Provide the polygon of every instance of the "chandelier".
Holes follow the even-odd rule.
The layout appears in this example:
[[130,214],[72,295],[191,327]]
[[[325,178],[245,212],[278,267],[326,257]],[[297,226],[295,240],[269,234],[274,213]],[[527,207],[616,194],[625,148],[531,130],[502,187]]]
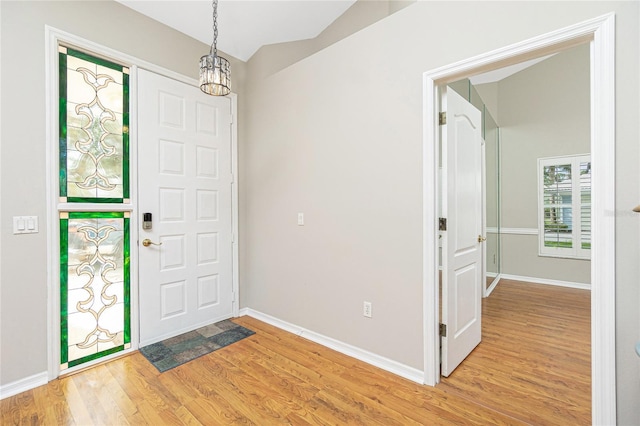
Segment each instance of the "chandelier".
[[218,34],[217,19],[217,12],[218,0],[213,0],[212,4],[213,12],[213,42],[211,46],[209,54],[205,55],[200,58],[200,69],[199,78],[200,88],[204,93],[215,96],[224,96],[230,93],[231,80],[230,75],[230,65],[228,60],[217,55],[217,38]]

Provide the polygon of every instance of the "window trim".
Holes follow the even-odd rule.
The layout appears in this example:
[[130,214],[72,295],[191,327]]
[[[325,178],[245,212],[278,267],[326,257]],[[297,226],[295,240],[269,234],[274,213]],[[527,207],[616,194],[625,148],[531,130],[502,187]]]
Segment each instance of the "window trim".
[[[543,168],[550,165],[571,164],[572,176],[576,176],[576,170],[579,177],[580,164],[586,162],[591,162],[591,158],[590,154],[577,154],[572,155],[538,158],[537,163],[538,202],[537,206],[538,220],[538,255],[542,257],[552,257],[585,260],[591,260],[591,250],[582,248],[581,240],[582,230],[582,225],[581,220],[573,221],[572,238],[573,243],[571,248],[561,247],[551,247],[545,246],[544,183],[544,175]],[[580,179],[572,179],[572,200],[571,207],[574,217],[580,217],[582,205]]]
[[[147,64],[132,57],[64,31],[45,25],[45,67],[47,71],[45,80],[46,118],[47,126],[46,138],[47,207],[47,278],[48,294],[47,313],[48,321],[47,344],[48,348],[47,359],[48,368],[47,379],[51,380],[133,352],[138,348],[139,333],[137,321],[132,317],[130,325],[131,347],[122,351],[63,370],[61,368],[60,344],[61,340],[60,323],[60,235],[59,216],[62,211],[102,212],[107,208],[113,212],[130,212],[129,228],[130,232],[130,304],[131,314],[138,311],[137,288],[137,251],[133,246],[137,240],[137,177],[135,167],[137,163],[137,143],[135,130],[136,80],[137,64]],[[60,184],[59,167],[60,152],[59,133],[59,97],[60,93],[59,78],[59,45],[78,50],[91,52],[94,56],[114,62],[126,64],[130,72],[129,88],[130,114],[129,143],[130,178],[129,185],[129,199],[127,203],[113,204],[62,201],[59,197]]]

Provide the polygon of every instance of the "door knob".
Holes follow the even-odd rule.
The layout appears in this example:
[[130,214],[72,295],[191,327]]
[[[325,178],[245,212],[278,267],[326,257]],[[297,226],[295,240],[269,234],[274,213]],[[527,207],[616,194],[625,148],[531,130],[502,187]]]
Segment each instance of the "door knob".
[[162,245],[162,242],[158,243],[153,242],[149,239],[145,239],[142,241],[142,245],[146,247],[150,246],[151,245]]
[[482,237],[481,235],[478,235],[478,242],[480,243],[486,241],[486,237]]

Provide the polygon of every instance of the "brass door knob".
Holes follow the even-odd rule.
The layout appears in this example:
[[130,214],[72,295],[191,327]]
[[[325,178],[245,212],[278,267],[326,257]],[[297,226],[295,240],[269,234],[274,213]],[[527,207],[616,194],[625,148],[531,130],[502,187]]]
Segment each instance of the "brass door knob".
[[482,237],[481,235],[478,235],[478,242],[480,243],[486,241],[486,237]]
[[161,241],[160,243],[157,243],[153,242],[149,239],[145,239],[142,241],[142,245],[145,247],[147,247],[151,245],[162,245]]

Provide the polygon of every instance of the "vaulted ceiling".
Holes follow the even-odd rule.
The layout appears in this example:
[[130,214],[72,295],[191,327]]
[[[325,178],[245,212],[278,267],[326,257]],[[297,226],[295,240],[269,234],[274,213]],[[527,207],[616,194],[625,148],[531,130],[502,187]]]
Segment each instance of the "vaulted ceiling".
[[[318,35],[348,9],[357,0],[220,0],[218,7],[218,49],[245,62],[263,45],[314,38]],[[211,44],[213,39],[212,18],[212,3],[207,0],[116,0],[124,5],[206,44]]]

